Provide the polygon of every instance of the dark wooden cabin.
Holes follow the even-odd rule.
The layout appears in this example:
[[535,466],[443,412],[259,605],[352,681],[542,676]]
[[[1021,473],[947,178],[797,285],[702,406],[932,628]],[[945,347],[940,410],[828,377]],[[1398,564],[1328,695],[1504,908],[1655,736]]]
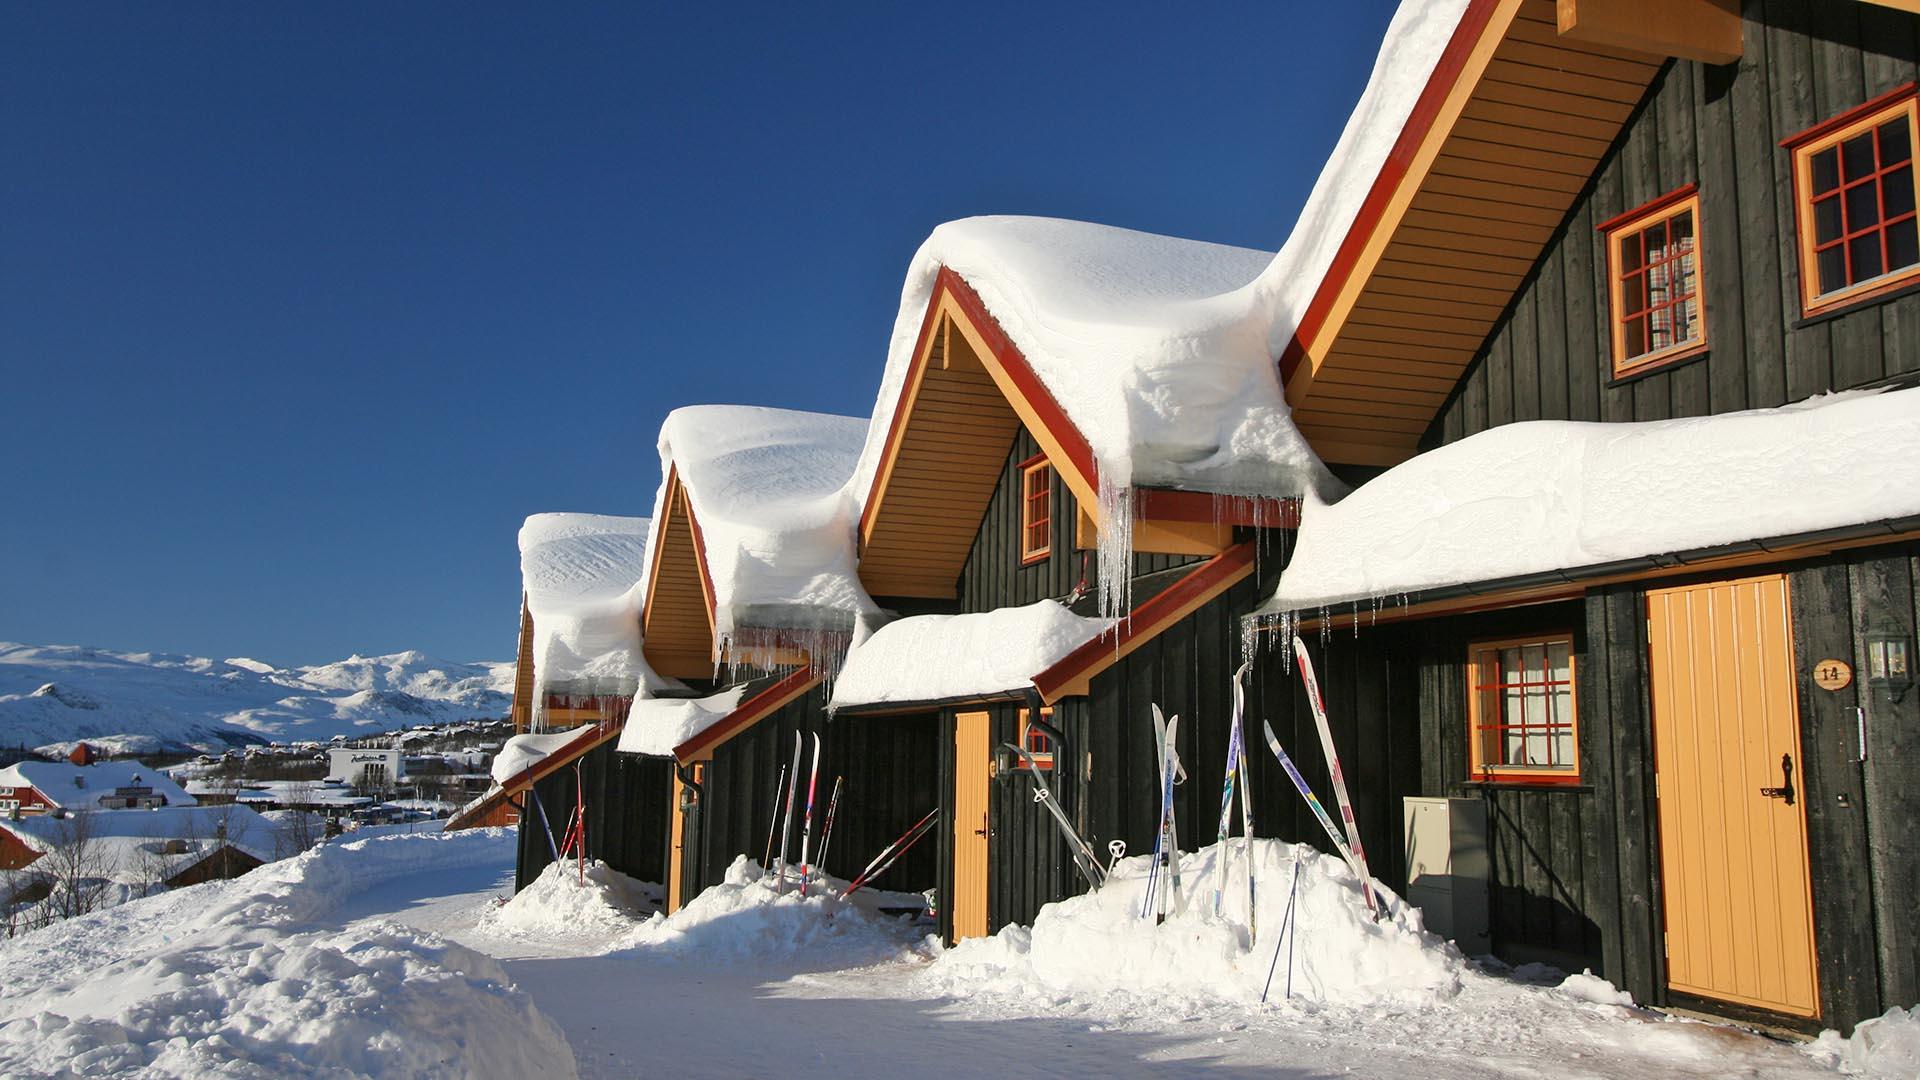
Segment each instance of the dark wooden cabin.
[[[1644,421],[1780,406],[1823,391],[1910,384],[1920,377],[1920,261],[1912,155],[1920,17],[1879,4],[1752,0],[1737,6],[1561,2],[1475,0],[1281,363],[1296,417],[1323,456],[1358,476],[1499,425],[1531,420]],[[1419,594],[1382,608],[1307,620],[1371,851],[1400,849],[1402,796],[1459,796],[1481,801],[1489,822],[1492,950],[1509,959],[1591,968],[1645,1001],[1800,1026],[1842,1027],[1920,998],[1920,949],[1913,931],[1920,699],[1902,678],[1870,678],[1876,663],[1911,649],[1919,616],[1920,521],[1909,518],[1790,538],[1757,533],[1748,544]],[[1509,644],[1552,659],[1526,667],[1566,696],[1577,750],[1544,771],[1506,770],[1481,758],[1488,657]],[[1275,650],[1262,657],[1257,706],[1298,729],[1302,704]],[[1765,712],[1759,767],[1735,754],[1737,717]],[[1785,839],[1726,853],[1753,820]],[[1676,265],[1652,297],[1634,268]],[[1780,799],[1783,754],[1797,800]]]

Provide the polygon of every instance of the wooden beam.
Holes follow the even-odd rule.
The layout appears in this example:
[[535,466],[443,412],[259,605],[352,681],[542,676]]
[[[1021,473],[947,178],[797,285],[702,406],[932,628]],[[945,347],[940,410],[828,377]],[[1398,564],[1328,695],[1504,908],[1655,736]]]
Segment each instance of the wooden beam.
[[1920,14],[1920,0],[1864,0],[1864,2],[1872,3],[1912,14]]
[[1742,58],[1742,20],[1735,0],[1556,0],[1556,24],[1560,36],[1569,41],[1609,46],[1660,56],[1669,56],[1722,65]]

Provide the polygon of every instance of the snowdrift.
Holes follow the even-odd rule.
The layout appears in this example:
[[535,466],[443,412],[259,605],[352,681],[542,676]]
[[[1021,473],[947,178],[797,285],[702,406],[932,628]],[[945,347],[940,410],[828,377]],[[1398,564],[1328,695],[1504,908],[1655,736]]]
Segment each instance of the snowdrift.
[[65,922],[0,944],[0,1075],[66,1076],[258,1077],[575,1075],[572,1052],[560,1030],[511,984],[497,962],[435,936],[386,922],[340,927],[315,924],[371,885],[424,870],[510,860],[513,834],[498,829],[331,844],[228,882],[192,887]]
[[[1454,946],[1425,931],[1420,913],[1379,888],[1391,914],[1376,923],[1367,914],[1359,880],[1341,860],[1305,846],[1258,839],[1253,848],[1258,940],[1247,949],[1247,883],[1240,840],[1228,843],[1229,873],[1220,916],[1213,915],[1217,846],[1181,856],[1181,875],[1189,906],[1160,924],[1141,914],[1151,856],[1123,859],[1103,889],[1045,906],[1030,929],[1009,926],[993,938],[969,940],[944,953],[921,978],[925,990],[962,997],[987,987],[1041,996],[1139,994],[1174,1003],[1258,1002],[1276,949],[1296,863],[1299,870],[1292,927],[1292,990],[1294,997],[1315,1002],[1425,1004],[1443,1002],[1459,994],[1468,963]],[[1270,998],[1281,1000],[1286,991],[1288,954],[1282,951]]]
[[477,926],[483,931],[511,937],[547,937],[573,935],[614,937],[629,932],[636,921],[659,911],[663,894],[660,886],[629,877],[596,860],[588,863],[582,876],[575,860],[567,859],[549,864],[535,880],[505,903],[484,913]]
[[1887,1080],[1912,1080],[1920,1075],[1920,1004],[1910,1009],[1894,1007],[1880,1017],[1860,1022],[1850,1037],[1842,1039],[1836,1031],[1827,1030],[1807,1049],[1811,1056],[1846,1073]]
[[907,920],[878,913],[881,906],[918,906],[919,897],[862,890],[851,901],[842,895],[848,882],[818,875],[805,898],[798,895],[798,868],[791,871],[784,894],[777,891],[777,878],[764,872],[757,862],[741,855],[729,866],[724,879],[669,916],[659,915],[634,929],[615,948],[708,964],[732,962],[778,963],[809,957],[830,957],[835,964],[851,966],[900,958],[922,945],[920,934]]

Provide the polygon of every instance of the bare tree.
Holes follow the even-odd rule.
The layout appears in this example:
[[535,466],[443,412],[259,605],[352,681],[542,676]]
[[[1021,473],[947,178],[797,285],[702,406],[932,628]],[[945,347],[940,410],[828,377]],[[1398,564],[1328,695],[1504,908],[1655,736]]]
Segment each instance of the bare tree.
[[311,810],[318,800],[318,787],[310,781],[301,780],[290,783],[283,788],[282,803],[287,809],[279,817],[275,831],[276,857],[284,858],[299,854],[317,844],[322,838],[323,820]]
[[47,885],[46,903],[49,918],[70,918],[97,910],[108,905],[112,874],[117,869],[112,851],[96,834],[92,812],[82,811],[61,817],[51,830],[51,848],[29,866]]

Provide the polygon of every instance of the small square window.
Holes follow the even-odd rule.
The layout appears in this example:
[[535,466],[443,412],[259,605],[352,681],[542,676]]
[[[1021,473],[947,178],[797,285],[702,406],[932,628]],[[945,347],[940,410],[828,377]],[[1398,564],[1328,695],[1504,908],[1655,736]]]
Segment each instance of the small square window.
[[1051,549],[1051,496],[1054,471],[1043,456],[1027,460],[1020,468],[1021,480],[1021,553],[1022,565],[1040,562],[1049,556]]
[[[1020,744],[1034,760],[1035,767],[1049,771],[1053,768],[1054,750],[1052,738],[1042,727],[1032,722],[1026,709],[1020,711]],[[1040,716],[1051,723],[1054,710],[1049,707],[1041,709]]]
[[1813,314],[1881,293],[1920,277],[1920,221],[1916,217],[1917,188],[1912,154],[1917,122],[1915,87],[1909,85],[1782,142],[1792,152],[1803,312]]
[[1609,255],[1612,361],[1615,378],[1634,374],[1699,353],[1707,344],[1701,277],[1698,196],[1690,185],[1602,225]]
[[1563,783],[1579,781],[1577,715],[1574,682],[1575,661],[1570,633],[1472,644],[1468,663],[1470,768],[1474,778],[1510,782]]

